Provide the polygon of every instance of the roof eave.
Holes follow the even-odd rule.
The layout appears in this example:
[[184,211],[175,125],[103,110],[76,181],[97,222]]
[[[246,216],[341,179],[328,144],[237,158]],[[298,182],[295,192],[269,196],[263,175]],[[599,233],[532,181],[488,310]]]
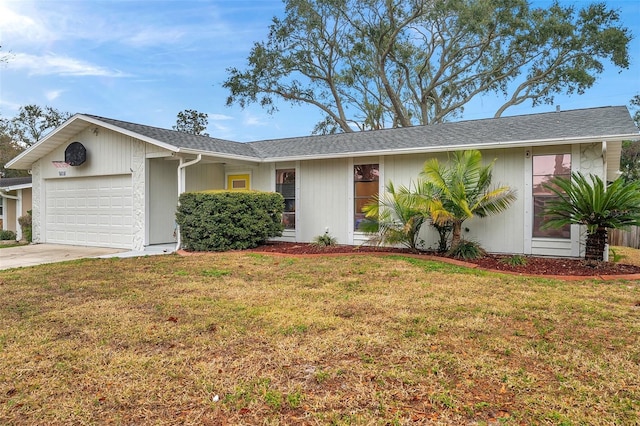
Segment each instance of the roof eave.
[[7,192],[12,191],[25,189],[32,188],[32,183],[27,183],[29,184],[13,185],[14,186],[0,187],[0,188],[3,192]]
[[190,155],[197,155],[199,154],[210,157],[214,157],[220,159],[234,161],[243,161],[255,163],[260,163],[264,162],[264,159],[257,157],[216,152],[217,151],[209,151],[193,149],[185,148],[178,148],[177,153],[185,154]]

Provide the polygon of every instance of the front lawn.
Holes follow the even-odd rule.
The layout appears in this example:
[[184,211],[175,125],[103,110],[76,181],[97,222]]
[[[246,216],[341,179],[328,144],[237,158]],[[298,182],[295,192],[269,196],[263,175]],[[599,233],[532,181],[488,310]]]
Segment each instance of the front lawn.
[[391,424],[637,424],[640,420],[640,282],[566,282],[501,275],[410,258],[361,256],[294,258],[246,253],[179,255],[137,258],[85,260],[0,272],[0,424],[191,424],[195,425],[284,424],[386,425]]

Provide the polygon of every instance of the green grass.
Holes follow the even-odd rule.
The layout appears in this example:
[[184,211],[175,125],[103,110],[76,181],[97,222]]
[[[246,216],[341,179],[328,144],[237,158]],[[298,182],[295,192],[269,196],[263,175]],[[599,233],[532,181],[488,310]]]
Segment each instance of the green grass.
[[357,425],[416,424],[637,424],[640,420],[640,284],[636,282],[571,282],[515,277],[400,256],[356,256],[297,258],[235,253],[185,257],[175,255],[126,259],[94,259],[0,272],[0,424],[322,424]]

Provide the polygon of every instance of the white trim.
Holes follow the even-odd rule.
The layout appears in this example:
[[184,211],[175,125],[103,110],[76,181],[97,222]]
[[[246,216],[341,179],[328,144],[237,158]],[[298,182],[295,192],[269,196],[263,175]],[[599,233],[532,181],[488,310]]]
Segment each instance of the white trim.
[[296,161],[294,166],[295,172],[295,237],[295,241],[297,242],[301,240],[303,216],[300,209],[301,207],[301,180],[302,176],[300,172],[300,161]]
[[354,244],[354,214],[354,163],[353,158],[349,158],[347,162],[347,212],[346,210],[347,218],[347,244],[352,245]]
[[524,236],[524,240],[523,253],[529,256],[532,252],[533,210],[533,151],[532,147],[526,147],[523,151],[523,159],[524,165],[523,169],[524,177],[524,224],[523,228]]
[[17,190],[16,210],[15,214],[16,238],[17,242],[22,240],[22,230],[19,221],[19,219],[22,215],[23,189]]
[[[144,246],[149,245],[150,237],[150,184],[150,157],[146,157],[144,161],[145,161],[145,183],[144,181],[145,189],[144,199],[145,207],[145,215]],[[133,175],[132,180],[133,182]]]

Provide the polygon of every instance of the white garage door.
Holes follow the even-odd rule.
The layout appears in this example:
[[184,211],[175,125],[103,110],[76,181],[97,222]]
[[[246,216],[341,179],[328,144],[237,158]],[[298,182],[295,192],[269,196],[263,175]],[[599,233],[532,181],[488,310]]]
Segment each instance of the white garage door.
[[117,175],[86,178],[52,179],[46,181],[45,192],[46,213],[45,242],[50,243],[119,248],[132,248],[133,241],[132,226],[132,183],[130,175]]

